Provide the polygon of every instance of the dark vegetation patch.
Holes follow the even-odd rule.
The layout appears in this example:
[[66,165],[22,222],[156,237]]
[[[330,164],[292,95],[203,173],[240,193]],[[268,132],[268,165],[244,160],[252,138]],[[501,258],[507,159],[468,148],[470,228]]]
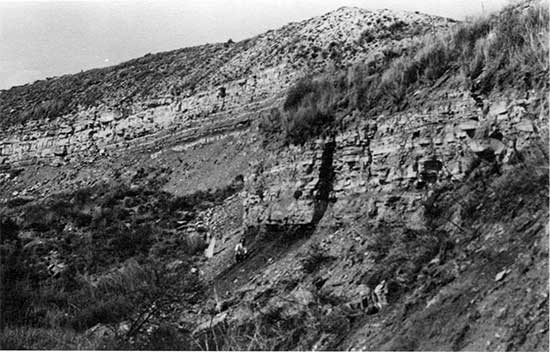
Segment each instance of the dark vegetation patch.
[[[371,116],[384,111],[397,111],[407,108],[414,100],[413,92],[420,88],[433,86],[446,75],[459,77],[475,98],[511,87],[521,90],[548,88],[548,24],[550,17],[548,7],[534,6],[524,10],[519,7],[510,6],[499,14],[460,25],[449,33],[426,36],[423,41],[406,50],[385,50],[382,57],[357,64],[345,69],[302,79],[289,89],[283,107],[273,110],[261,117],[260,128],[267,143],[280,142],[287,144],[302,144],[343,125],[343,117],[355,110],[359,111],[361,116]],[[375,40],[366,33],[363,40]]]
[[[33,336],[40,338],[42,329],[51,330],[53,335],[78,334],[98,324],[110,326],[117,332],[119,322],[127,322],[128,330],[110,343],[114,349],[120,342],[121,348],[148,347],[155,350],[150,334],[143,333],[148,327],[156,331],[162,316],[172,309],[174,303],[195,302],[205,293],[204,288],[197,275],[190,271],[194,254],[204,248],[204,242],[185,237],[177,229],[183,220],[193,220],[197,211],[219,203],[242,188],[242,179],[238,179],[225,189],[209,192],[200,192],[182,197],[175,197],[152,186],[100,185],[70,193],[51,196],[42,201],[2,210],[0,218],[1,251],[0,293],[2,314],[0,320],[3,330],[0,336],[3,347],[18,348],[29,348],[37,344],[27,339]],[[171,344],[170,329],[165,327],[158,334],[168,334],[166,345]],[[167,265],[177,260],[181,261],[174,270],[168,270]],[[64,348],[60,341],[54,348]]]
[[328,131],[334,121],[333,114],[334,116],[336,102],[332,100],[336,95],[336,91],[341,89],[335,86],[341,83],[326,79],[314,79],[307,77],[298,81],[294,86],[289,89],[282,109],[275,108],[263,115],[260,124],[260,130],[268,140],[281,140],[286,144],[302,144],[311,139],[319,136]]
[[221,324],[197,337],[199,345],[202,349],[217,350],[311,350],[314,345],[323,336],[325,337],[322,345],[324,349],[335,349],[338,343],[350,328],[350,320],[342,310],[337,309],[327,312],[320,303],[318,294],[314,293],[315,300],[306,307],[296,302],[289,301],[287,307],[279,307],[271,306],[258,310],[259,314],[253,318],[243,322],[234,322]]

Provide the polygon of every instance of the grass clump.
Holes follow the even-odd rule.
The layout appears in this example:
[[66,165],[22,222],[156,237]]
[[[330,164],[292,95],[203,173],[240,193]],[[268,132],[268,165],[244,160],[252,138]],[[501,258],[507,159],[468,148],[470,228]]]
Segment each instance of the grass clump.
[[290,144],[301,145],[311,139],[321,136],[330,129],[334,121],[334,115],[336,103],[334,99],[338,99],[339,82],[334,81],[325,77],[320,77],[313,79],[307,77],[300,80],[293,86],[289,90],[282,108],[276,108],[271,110],[262,117],[259,127],[263,134],[270,140],[281,140],[286,144]]
[[0,332],[0,348],[7,350],[90,350],[99,348],[95,342],[83,335],[71,330],[56,328],[24,327],[5,327]]
[[[281,141],[287,144],[303,144],[314,138],[329,134],[338,128],[345,127],[346,122],[343,118],[355,110],[360,112],[359,116],[372,116],[382,112],[403,110],[415,102],[414,92],[438,84],[446,77],[454,77],[468,89],[476,99],[507,88],[544,90],[548,88],[549,23],[550,17],[548,7],[542,4],[532,3],[526,7],[512,5],[497,14],[458,25],[450,31],[437,34],[427,34],[414,40],[407,50],[396,48],[384,49],[378,56],[340,70],[335,70],[300,80],[288,90],[284,105],[279,109],[274,109],[263,117],[259,127],[267,142]],[[368,32],[362,38],[362,42],[374,40]]]
[[513,86],[519,89],[543,89],[547,88],[549,37],[549,25],[550,17],[548,7],[541,2],[524,8],[520,6],[511,6],[502,11],[499,15],[479,20],[462,28],[455,34],[456,42],[460,44],[459,60],[464,74],[473,88],[485,94],[494,89],[501,89],[509,86]]
[[[43,200],[0,210],[1,255],[0,278],[0,322],[3,328],[0,339],[10,346],[35,346],[41,342],[25,341],[25,338],[41,340],[42,332],[52,330],[52,336],[62,338],[61,332],[81,336],[97,324],[108,327],[115,335],[107,344],[113,348],[132,349],[141,346],[152,346],[151,333],[162,322],[169,323],[163,318],[176,302],[196,302],[205,291],[197,275],[190,272],[194,253],[200,245],[174,231],[180,225],[181,213],[186,214],[186,219],[192,221],[199,209],[222,201],[242,187],[241,177],[226,189],[176,198],[150,185],[135,187],[100,185],[70,193],[50,196]],[[157,333],[167,336],[164,345],[170,345],[173,337],[167,329]],[[176,260],[182,261],[177,268],[168,270],[168,264]],[[128,327],[127,331],[117,334],[123,321]],[[74,349],[78,346],[63,347],[54,343],[53,347]],[[45,347],[50,345],[48,341],[43,341]],[[31,327],[39,330],[23,330]],[[99,343],[96,337],[92,342]]]
[[280,307],[273,306],[261,309],[258,314],[240,322],[236,321],[224,323],[204,332],[196,338],[201,349],[230,350],[311,350],[322,338],[324,349],[334,349],[339,341],[349,332],[351,325],[350,321],[344,312],[336,308],[329,313],[317,302],[304,306],[289,300],[286,306]]

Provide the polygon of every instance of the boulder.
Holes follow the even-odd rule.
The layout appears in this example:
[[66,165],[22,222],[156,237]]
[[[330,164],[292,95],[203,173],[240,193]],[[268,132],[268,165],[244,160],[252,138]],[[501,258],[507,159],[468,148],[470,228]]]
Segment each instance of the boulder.
[[315,297],[311,291],[304,288],[299,288],[294,291],[293,295],[296,301],[300,304],[304,306],[308,306],[314,303],[315,303]]
[[212,258],[214,255],[216,242],[216,238],[215,237],[211,239],[209,244],[207,248],[205,250],[205,257],[208,258]]
[[458,125],[458,128],[463,131],[475,131],[479,126],[479,125],[478,121],[472,120],[468,120],[463,122]]
[[111,122],[115,120],[115,116],[116,116],[114,112],[108,111],[109,112],[105,112],[100,115],[99,120],[101,123],[106,124]]
[[492,105],[491,106],[489,110],[489,114],[493,116],[496,116],[505,114],[508,112],[507,105],[505,101],[501,101],[497,103]]
[[515,125],[515,128],[520,131],[529,133],[534,132],[534,128],[533,124],[530,120],[524,119]]
[[500,140],[492,138],[488,139],[481,139],[471,140],[469,143],[470,150],[475,153],[478,154],[489,152],[493,152],[495,154],[500,154],[507,148]]

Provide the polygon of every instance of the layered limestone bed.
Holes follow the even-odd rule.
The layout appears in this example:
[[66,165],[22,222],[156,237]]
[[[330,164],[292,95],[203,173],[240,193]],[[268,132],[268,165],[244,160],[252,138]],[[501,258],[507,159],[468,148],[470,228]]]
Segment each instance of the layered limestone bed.
[[[292,348],[310,349],[498,349],[545,346],[548,290],[542,274],[548,270],[547,213],[520,198],[518,209],[507,212],[508,219],[495,219],[504,210],[492,210],[487,197],[496,197],[493,180],[521,167],[532,154],[534,160],[547,159],[547,151],[540,148],[548,138],[548,113],[542,92],[510,90],[482,98],[463,88],[459,78],[447,73],[432,87],[423,87],[414,93],[406,110],[370,115],[354,110],[336,118],[343,124],[305,145],[266,146],[258,125],[264,111],[283,105],[285,90],[307,72],[319,72],[381,55],[388,49],[400,52],[414,44],[416,35],[448,28],[450,20],[418,14],[343,8],[323,16],[286,26],[240,43],[240,49],[230,55],[232,42],[208,63],[202,80],[182,93],[151,97],[120,106],[111,101],[48,121],[34,119],[5,129],[0,136],[0,181],[6,208],[37,204],[52,193],[67,192],[65,206],[75,206],[79,190],[104,182],[106,189],[122,184],[129,189],[107,202],[90,205],[59,220],[60,233],[26,224],[35,243],[53,242],[81,226],[71,223],[71,216],[98,216],[133,214],[135,223],[157,230],[155,241],[194,253],[191,273],[205,285],[203,301],[170,301],[172,311],[146,328],[152,331],[167,321],[201,343],[216,340],[211,334],[231,333],[230,326],[245,329],[270,316],[279,317],[268,326],[295,321],[308,328],[316,313],[325,321],[313,320],[316,335]],[[251,251],[245,262],[235,263],[234,247],[243,238]],[[71,259],[48,255],[44,260],[62,274]],[[182,259],[167,257],[166,272],[176,272],[185,266]],[[522,318],[514,321],[512,308],[517,306]],[[91,336],[103,325],[99,324],[85,331]],[[501,318],[510,323],[520,327],[498,325]],[[131,197],[143,187],[139,201]],[[119,201],[124,212],[112,206]],[[85,227],[92,239],[94,229]]]
[[[544,318],[548,295],[545,280],[540,276],[546,267],[547,252],[545,215],[523,209],[515,214],[518,218],[486,219],[480,210],[478,219],[465,231],[464,202],[469,197],[485,197],[472,184],[462,183],[474,169],[499,169],[501,173],[518,169],[517,155],[541,154],[541,150],[530,150],[548,136],[548,114],[541,108],[541,97],[532,91],[529,97],[515,95],[490,97],[481,108],[466,91],[443,90],[438,99],[406,111],[368,118],[355,115],[353,124],[343,132],[299,146],[293,146],[267,154],[251,162],[251,173],[245,175],[245,187],[241,194],[243,222],[234,221],[230,231],[215,231],[209,247],[210,258],[203,267],[207,277],[216,277],[213,299],[221,308],[209,318],[188,314],[180,316],[184,324],[198,318],[193,334],[199,338],[230,323],[239,326],[261,318],[265,312],[278,311],[285,320],[302,315],[305,308],[320,305],[322,313],[328,317],[348,312],[340,328],[351,332],[343,342],[333,331],[324,333],[314,341],[313,349],[348,348],[354,350],[378,349],[493,348],[528,346],[539,350],[546,342],[536,334],[545,333]],[[438,230],[457,246],[455,257],[439,247],[418,270],[406,269],[387,279],[393,286],[372,273],[378,270],[373,237],[397,238],[408,231],[418,231],[417,235],[431,233],[429,209],[435,207],[434,190],[458,187],[456,192],[445,193],[445,214],[440,215]],[[247,230],[265,237],[250,244],[255,253],[247,263],[230,267],[219,264],[232,262],[231,249]],[[514,306],[527,315],[528,301],[538,307],[530,313],[532,325],[525,326],[525,341],[519,342],[515,337],[519,328],[497,322]],[[305,269],[304,259],[311,255],[312,247],[326,258],[313,269]],[[320,302],[319,291],[348,303],[340,306]],[[525,274],[524,287],[514,287],[522,269]],[[354,314],[368,314],[351,328]],[[266,228],[288,231],[282,240],[278,231],[264,233]],[[414,240],[405,251],[415,253]],[[413,288],[408,287],[412,276],[417,278]],[[478,326],[480,330],[468,331],[469,324]],[[413,290],[400,299],[402,290]],[[499,255],[499,260],[480,259]],[[433,333],[443,331],[437,339]]]
[[[206,92],[202,95],[190,97],[174,102],[171,97],[165,99],[159,106],[149,107],[135,114],[124,117],[117,111],[109,110],[105,107],[93,108],[81,112],[75,115],[63,116],[50,123],[32,121],[16,129],[8,130],[9,136],[0,142],[0,154],[4,164],[19,165],[41,160],[58,162],[69,161],[76,161],[99,155],[104,155],[139,148],[156,149],[168,140],[172,144],[180,142],[189,144],[205,137],[213,137],[217,135],[231,133],[247,127],[252,117],[250,111],[257,113],[264,106],[272,105],[272,98],[246,103],[255,99],[254,93],[240,89],[240,99],[224,99],[218,96],[218,91]],[[230,87],[229,96],[238,97]],[[280,89],[276,88],[272,93],[276,96]],[[216,112],[224,104],[223,113]],[[274,87],[269,83],[264,83],[266,87]],[[245,91],[251,95],[245,96]]]
[[[333,202],[334,216],[341,221],[348,223],[359,209],[373,219],[408,221],[413,228],[419,218],[404,215],[419,211],[421,201],[426,200],[433,186],[461,180],[472,167],[473,161],[480,158],[489,163],[496,162],[505,168],[515,153],[522,152],[534,143],[540,142],[547,131],[547,116],[543,110],[538,117],[532,113],[540,98],[533,94],[529,99],[518,97],[485,102],[489,110],[479,107],[467,91],[449,91],[420,108],[414,108],[398,113],[368,118],[356,114],[352,117],[356,123],[342,133],[301,146],[294,146],[268,156],[256,168],[257,172],[248,177],[247,187],[245,224],[251,226],[262,224],[307,224],[313,222],[316,202],[321,199],[320,194],[323,182],[330,183],[330,193],[324,200]],[[330,172],[322,172],[323,156],[330,142],[334,144],[330,158]]]
[[[548,135],[548,116],[544,110],[537,110],[543,97],[533,94],[528,98],[513,95],[490,97],[481,108],[467,91],[443,90],[436,99],[405,111],[368,118],[353,112],[353,124],[343,132],[298,146],[290,146],[281,150],[255,154],[261,156],[250,161],[250,173],[245,174],[245,188],[240,194],[242,202],[242,221],[233,225],[230,231],[214,231],[212,236],[219,240],[209,246],[215,264],[231,261],[231,250],[239,237],[249,229],[270,228],[303,228],[288,243],[304,241],[318,244],[328,255],[340,259],[326,274],[323,285],[335,294],[352,300],[359,295],[361,275],[376,263],[364,251],[366,238],[362,234],[366,227],[387,223],[395,227],[426,231],[426,207],[436,188],[460,183],[480,162],[482,166],[499,167],[504,173],[516,163],[517,152],[528,156],[531,148]],[[231,276],[228,280],[238,287],[248,281],[236,295],[233,291],[227,296],[252,300],[264,290],[271,290],[280,281],[286,282],[297,274],[291,269],[303,253],[304,243],[291,248],[277,261],[268,261],[260,276],[245,277]],[[245,314],[239,309],[246,309],[237,305],[234,309],[219,316],[217,322],[225,322]],[[303,278],[304,282],[288,294],[300,302],[302,292],[310,283]],[[317,226],[316,235],[306,241],[301,239],[308,234],[308,226]],[[451,234],[457,231],[451,218],[447,226]],[[208,264],[207,269],[219,274],[224,270]]]
[[[427,15],[385,10],[374,12],[353,8],[343,8],[325,15],[283,27],[237,44],[226,43],[217,57],[208,59],[216,70],[200,66],[184,74],[203,77],[194,85],[177,94],[166,91],[133,102],[130,88],[110,88],[103,94],[126,95],[121,99],[107,99],[91,107],[79,106],[76,112],[57,117],[48,121],[42,119],[25,121],[8,127],[0,135],[0,164],[18,165],[32,163],[41,160],[57,163],[83,159],[141,146],[150,147],[181,141],[192,142],[209,135],[230,132],[240,129],[250,121],[250,114],[272,105],[288,87],[306,72],[324,71],[329,63],[344,66],[370,56],[383,56],[384,50],[402,50],[413,44],[415,35],[447,28],[452,20]],[[6,117],[20,113],[13,107]],[[208,49],[208,45],[194,49],[199,51]],[[365,33],[369,33],[369,40],[364,40]],[[231,51],[234,44],[239,48]]]

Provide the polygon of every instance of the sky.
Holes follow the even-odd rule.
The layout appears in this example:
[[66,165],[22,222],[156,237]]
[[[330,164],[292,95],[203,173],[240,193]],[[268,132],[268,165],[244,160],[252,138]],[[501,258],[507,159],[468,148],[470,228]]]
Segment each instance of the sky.
[[231,38],[235,41],[241,40],[287,24],[320,15],[343,6],[355,6],[371,10],[386,8],[397,10],[417,11],[461,20],[498,10],[511,0],[201,0],[109,1],[105,0],[69,1],[36,0],[32,1],[10,1],[0,0],[0,90],[46,78],[88,69],[113,65],[145,54],[214,42],[224,42]]

